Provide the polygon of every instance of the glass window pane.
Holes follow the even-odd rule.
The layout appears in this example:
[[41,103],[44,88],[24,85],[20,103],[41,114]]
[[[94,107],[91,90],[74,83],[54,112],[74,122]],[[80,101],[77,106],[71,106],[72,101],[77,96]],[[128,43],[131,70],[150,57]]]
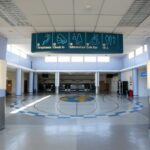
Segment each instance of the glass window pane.
[[146,53],[148,49],[147,45],[144,45],[144,50]]
[[45,62],[57,62],[57,57],[55,56],[46,56],[45,58]]
[[137,56],[143,53],[143,47],[142,46],[137,49],[136,50],[136,56]]
[[83,62],[83,56],[74,56],[72,57],[71,58],[71,62]]
[[128,58],[130,59],[134,58],[134,51],[133,51],[129,53]]
[[106,56],[98,56],[98,62],[110,62],[110,57]]
[[59,56],[58,58],[58,62],[70,62],[70,57],[68,56]]
[[85,56],[84,58],[84,62],[96,62],[96,57],[94,56]]

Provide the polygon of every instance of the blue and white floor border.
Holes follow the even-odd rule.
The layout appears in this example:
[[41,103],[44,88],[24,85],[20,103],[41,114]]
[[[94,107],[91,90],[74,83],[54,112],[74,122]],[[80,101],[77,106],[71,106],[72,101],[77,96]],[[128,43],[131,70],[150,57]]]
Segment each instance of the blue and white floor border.
[[[133,106],[130,110],[124,111],[115,112],[109,113],[99,114],[83,115],[71,115],[55,114],[57,115],[51,114],[44,114],[39,112],[29,111],[24,110],[18,111],[19,113],[32,116],[47,118],[59,118],[63,119],[61,118],[66,119],[64,118],[68,119],[66,118],[70,119],[73,118],[90,118],[105,117],[113,117],[120,116],[132,113],[138,112],[138,111],[142,110],[143,106],[144,105],[140,102],[134,102]],[[14,109],[15,110],[17,110],[21,108],[17,102],[15,102],[11,104],[10,107]]]

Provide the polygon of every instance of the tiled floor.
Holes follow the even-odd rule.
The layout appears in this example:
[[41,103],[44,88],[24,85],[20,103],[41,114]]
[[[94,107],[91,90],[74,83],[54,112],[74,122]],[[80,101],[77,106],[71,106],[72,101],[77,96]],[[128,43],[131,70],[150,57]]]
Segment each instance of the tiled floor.
[[[137,99],[132,100],[128,100],[126,97],[113,95],[105,95],[100,96],[96,95],[80,94],[81,95],[73,94],[70,94],[66,95],[50,95],[43,97],[34,97],[20,98],[16,99],[14,103],[11,103],[11,107],[15,109],[11,113],[15,113],[19,111],[22,113],[33,116],[36,116],[52,118],[72,118],[76,117],[81,118],[89,118],[105,116],[118,116],[139,111],[143,108],[143,104]],[[31,104],[28,106],[29,102]]]
[[[148,101],[147,98],[140,98],[139,101],[144,105],[143,109],[137,112],[127,114],[113,117],[103,116],[95,118],[61,118],[57,119],[31,116],[19,113],[15,114],[9,114],[13,109],[9,107],[11,102],[17,98],[7,98],[6,115],[6,129],[0,132],[0,150],[150,150],[150,139],[148,135],[149,115]],[[22,103],[26,105],[33,101],[46,96],[45,94],[40,96],[18,97],[25,101]],[[107,110],[113,107],[113,103],[107,101],[117,100],[117,96],[113,95],[112,99],[108,99],[112,96],[106,96],[105,98],[106,102],[105,107]],[[127,106],[131,106],[131,103],[126,100],[125,104],[130,104]],[[59,98],[59,97],[53,95],[52,97]],[[45,108],[44,102],[42,108]],[[105,111],[104,106],[103,109]]]

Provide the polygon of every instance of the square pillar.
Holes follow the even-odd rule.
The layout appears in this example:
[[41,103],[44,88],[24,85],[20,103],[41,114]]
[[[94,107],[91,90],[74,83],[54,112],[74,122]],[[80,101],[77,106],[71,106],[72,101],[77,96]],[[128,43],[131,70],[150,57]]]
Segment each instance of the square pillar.
[[133,94],[134,96],[138,96],[138,87],[139,89],[138,85],[139,87],[138,80],[138,68],[134,68],[132,71],[132,76],[133,80],[132,78],[133,82]]
[[22,87],[22,70],[19,68],[17,68],[16,73],[16,96],[21,96],[22,94],[22,89],[21,91]]
[[5,127],[5,104],[6,88],[6,78],[7,68],[6,55],[7,43],[7,39],[4,37],[0,35],[0,130],[4,129]]
[[29,94],[33,94],[33,72],[29,72],[29,89],[28,90]]
[[96,92],[95,90],[96,94],[99,94],[99,80],[100,82],[99,76],[99,72],[95,72],[95,86]]
[[57,72],[55,74],[55,90],[56,94],[59,94],[59,90],[60,80],[60,74],[61,73]]

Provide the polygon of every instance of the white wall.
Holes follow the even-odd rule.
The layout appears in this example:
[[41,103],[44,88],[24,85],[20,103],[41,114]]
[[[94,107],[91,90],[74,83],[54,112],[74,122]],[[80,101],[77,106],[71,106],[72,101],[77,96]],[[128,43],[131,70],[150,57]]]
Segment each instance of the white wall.
[[[7,71],[7,80],[11,80],[12,82],[12,93],[10,94],[15,94],[16,88],[16,71],[14,70],[12,71]],[[24,80],[26,79],[27,81],[28,77],[26,73],[25,75],[23,71],[22,73],[22,89],[21,90],[23,94],[24,92]]]
[[15,84],[16,80],[16,72],[14,71],[7,71],[7,80],[11,80],[12,82],[12,94],[15,94],[15,86],[16,82]]
[[[142,67],[144,68],[139,68],[138,71],[138,78],[139,90],[138,88],[139,97],[144,97],[148,96],[147,85],[147,77],[143,77],[139,76],[141,75],[141,72],[145,72],[146,71],[146,67]],[[132,89],[132,70],[128,71],[122,73],[122,77],[123,81],[128,81],[129,83],[129,88]]]
[[129,85],[128,83],[129,86],[128,87],[129,89],[133,89],[132,84],[133,80],[132,79],[132,70],[128,70],[130,71],[121,72],[122,76],[121,74],[122,77],[121,78],[122,81],[128,81]]
[[110,83],[111,87],[111,92],[113,93],[117,93],[118,87],[118,83],[119,77],[118,76],[114,76],[111,80],[111,85]]
[[139,89],[139,95],[140,97],[144,97],[148,96],[147,83],[147,77],[141,77],[141,72],[146,72],[146,67],[144,68],[140,68],[138,72],[139,76],[138,74],[139,87],[138,91]]

